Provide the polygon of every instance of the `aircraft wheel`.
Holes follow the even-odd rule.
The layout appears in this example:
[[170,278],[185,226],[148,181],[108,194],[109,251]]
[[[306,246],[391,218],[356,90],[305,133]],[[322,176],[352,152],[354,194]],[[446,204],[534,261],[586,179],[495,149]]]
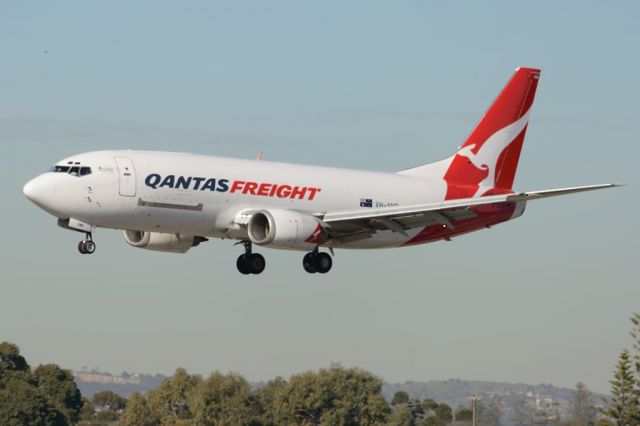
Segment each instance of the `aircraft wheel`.
[[84,242],[84,252],[87,254],[92,254],[95,252],[96,248],[96,244],[91,240],[87,240],[85,241]]
[[306,254],[303,258],[303,267],[307,273],[314,273],[318,272],[315,263],[315,254],[312,252]]
[[86,240],[83,240],[78,243],[78,251],[82,254],[87,254],[85,247]]
[[266,264],[265,258],[261,254],[253,253],[247,257],[246,262],[248,268],[252,274],[259,274],[263,272],[265,268]]
[[250,271],[249,266],[247,260],[247,255],[243,254],[238,257],[236,263],[237,268],[240,273],[245,275],[250,274]]
[[315,257],[315,265],[317,272],[324,274],[328,272],[332,267],[332,259],[330,255],[326,253],[320,252]]

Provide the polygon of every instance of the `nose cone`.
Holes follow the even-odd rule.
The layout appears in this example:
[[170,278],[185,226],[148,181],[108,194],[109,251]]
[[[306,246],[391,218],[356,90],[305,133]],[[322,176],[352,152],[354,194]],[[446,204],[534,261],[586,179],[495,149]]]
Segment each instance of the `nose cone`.
[[26,197],[35,204],[48,211],[51,209],[54,196],[54,185],[49,176],[45,175],[41,175],[26,183],[23,188],[23,192]]

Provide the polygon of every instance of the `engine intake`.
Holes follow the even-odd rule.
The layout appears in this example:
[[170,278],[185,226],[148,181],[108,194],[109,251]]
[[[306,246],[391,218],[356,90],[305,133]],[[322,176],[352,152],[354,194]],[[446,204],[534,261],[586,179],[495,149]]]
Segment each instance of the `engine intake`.
[[261,210],[254,213],[248,223],[247,229],[249,238],[252,242],[258,245],[292,249],[298,249],[305,250],[315,248],[317,245],[326,241],[327,235],[326,231],[322,228],[318,219],[310,215],[287,210]]
[[203,237],[180,234],[174,234],[140,231],[125,230],[123,233],[125,241],[132,246],[145,249],[164,252],[181,253],[186,253],[192,247],[196,246],[207,239]]

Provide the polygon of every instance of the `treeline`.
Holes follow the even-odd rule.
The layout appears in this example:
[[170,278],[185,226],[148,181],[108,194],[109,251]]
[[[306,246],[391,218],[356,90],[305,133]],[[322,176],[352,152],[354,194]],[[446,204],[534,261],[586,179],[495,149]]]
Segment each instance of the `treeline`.
[[[431,400],[419,401],[410,401],[406,393],[397,393],[390,405],[381,393],[382,380],[366,371],[334,365],[326,369],[294,375],[287,380],[277,378],[258,388],[253,388],[247,380],[235,373],[225,374],[216,372],[206,377],[188,374],[184,369],[178,369],[172,377],[166,378],[160,386],[146,395],[133,394],[120,418],[120,425],[152,425],[159,424],[192,425],[291,425],[421,425],[444,426],[454,421],[454,414],[449,406]],[[470,416],[467,410],[455,415],[465,417],[463,423],[468,423]]]
[[[164,379],[157,388],[145,394],[135,393],[128,400],[109,391],[96,393],[91,400],[82,398],[71,372],[50,363],[32,369],[15,345],[5,342],[0,344],[0,425],[24,425],[117,424],[126,426],[175,425],[362,425],[428,426],[471,425],[472,413],[468,406],[451,407],[428,398],[421,400],[411,398],[406,391],[397,391],[389,403],[383,396],[381,379],[364,370],[333,365],[329,368],[293,375],[288,380],[277,378],[255,388],[241,374],[213,372],[207,378],[178,368],[173,376]],[[482,426],[501,426],[505,420],[518,426],[550,425],[573,426],[640,426],[640,313],[632,317],[633,347],[622,351],[611,382],[611,398],[596,409],[592,395],[584,385],[578,384],[572,399],[570,417],[561,420],[554,406],[539,410],[524,400],[506,414],[504,403],[496,394],[478,402],[477,412],[478,424]]]

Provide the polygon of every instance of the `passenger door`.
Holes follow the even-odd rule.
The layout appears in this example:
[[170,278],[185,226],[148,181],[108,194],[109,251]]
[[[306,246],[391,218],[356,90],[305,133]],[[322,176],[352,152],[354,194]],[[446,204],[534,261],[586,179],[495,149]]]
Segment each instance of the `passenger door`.
[[136,180],[135,171],[133,163],[131,159],[127,157],[114,157],[118,168],[119,178],[119,194],[122,196],[127,196],[131,197],[136,195]]

